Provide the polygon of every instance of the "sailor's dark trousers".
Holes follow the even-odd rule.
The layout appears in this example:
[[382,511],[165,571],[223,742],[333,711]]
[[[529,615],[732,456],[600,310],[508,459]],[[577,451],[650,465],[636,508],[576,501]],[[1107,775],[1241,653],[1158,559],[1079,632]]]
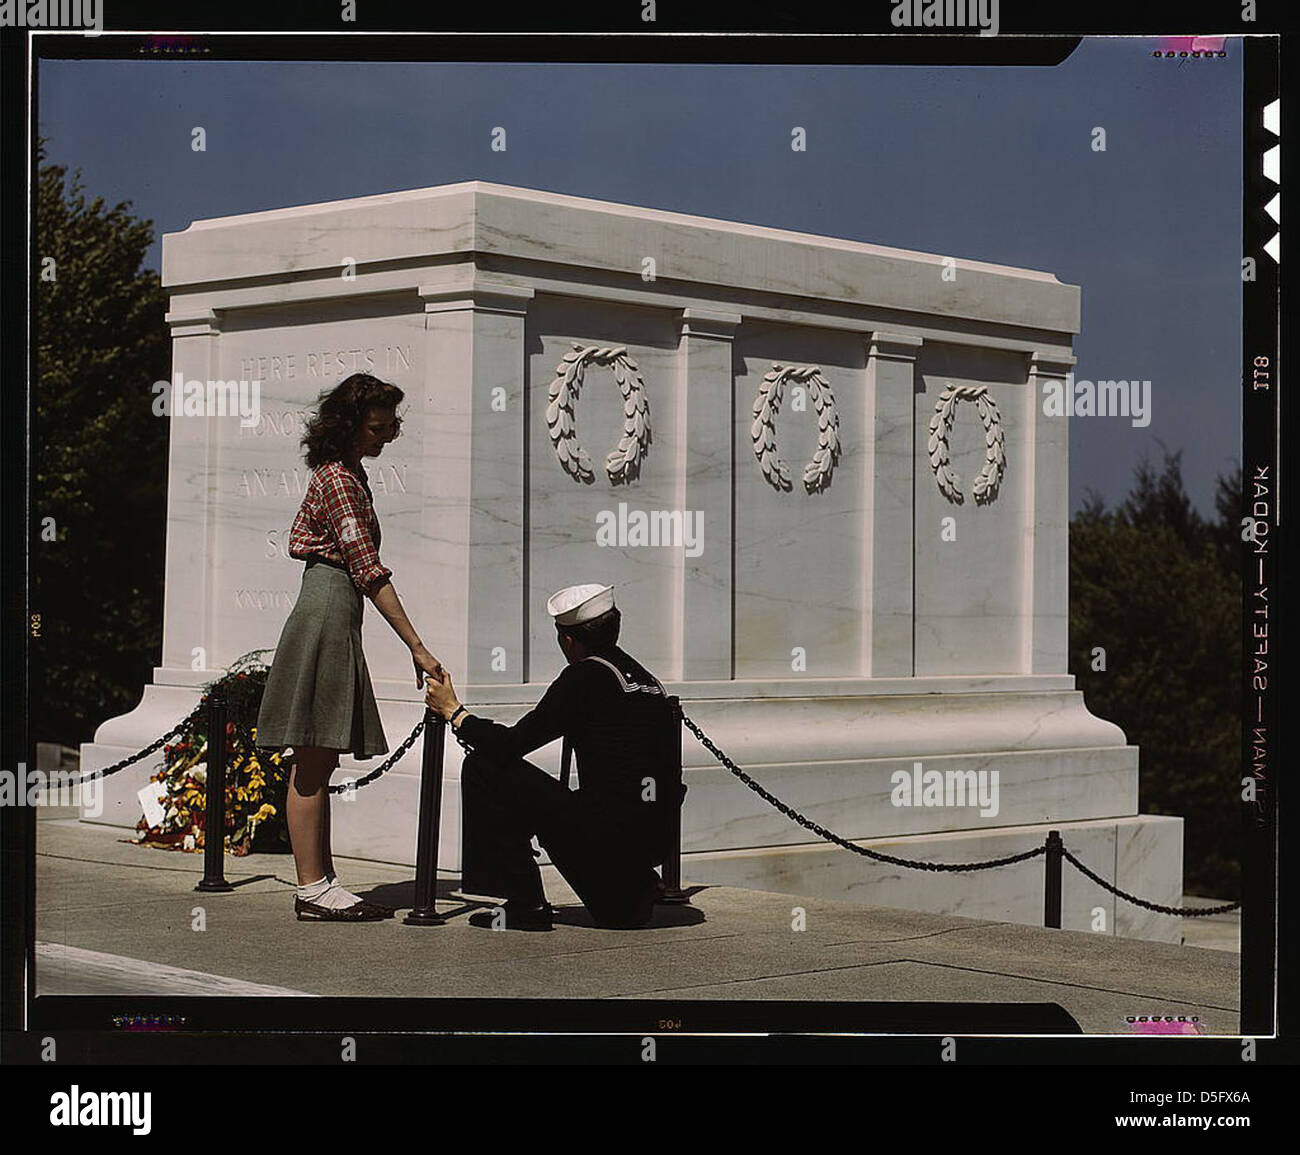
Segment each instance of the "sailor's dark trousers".
[[541,768],[525,760],[500,761],[478,753],[467,753],[462,766],[462,890],[470,894],[493,896],[532,907],[546,901],[539,868],[530,843],[534,835],[599,926],[642,926],[650,920],[658,876],[651,867],[661,861],[632,815],[619,815],[602,808],[588,791],[572,791]]

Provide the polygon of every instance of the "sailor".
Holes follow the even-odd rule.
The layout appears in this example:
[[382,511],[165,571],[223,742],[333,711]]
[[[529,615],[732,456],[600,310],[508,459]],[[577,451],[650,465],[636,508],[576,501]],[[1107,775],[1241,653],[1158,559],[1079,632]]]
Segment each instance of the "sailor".
[[[530,840],[535,836],[599,926],[646,926],[663,887],[654,869],[667,855],[675,813],[685,792],[678,775],[678,736],[668,696],[656,677],[617,645],[621,621],[611,585],[583,584],[558,591],[547,602],[567,664],[533,709],[511,727],[470,713],[457,697],[449,671],[426,680],[426,704],[450,723],[467,752],[462,769],[462,893],[502,898],[506,928],[549,930],[553,922]],[[561,737],[568,740],[576,758],[579,788],[572,790],[523,756]],[[475,925],[501,925],[501,915],[483,912],[469,919]]]

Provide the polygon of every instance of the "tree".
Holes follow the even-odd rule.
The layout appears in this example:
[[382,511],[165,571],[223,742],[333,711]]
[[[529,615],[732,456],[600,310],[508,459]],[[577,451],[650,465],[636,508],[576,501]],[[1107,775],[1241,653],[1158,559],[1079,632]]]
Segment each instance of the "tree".
[[90,739],[100,721],[132,708],[160,658],[168,435],[167,421],[152,414],[152,382],[169,377],[170,341],[164,318],[166,299],[157,272],[140,267],[153,238],[152,221],[134,218],[126,201],[108,210],[101,197],[88,202],[78,169],[69,182],[66,168],[46,162],[44,140],[39,142],[33,297],[36,314],[36,402],[31,444],[33,456],[31,570],[33,611],[41,614],[41,637],[32,647],[31,723],[36,739],[71,744]]
[[[1093,493],[1072,521],[1070,532],[1070,668],[1093,713],[1117,723],[1140,750],[1140,810],[1185,818],[1184,868],[1186,889],[1219,897],[1236,895],[1241,824],[1240,795],[1241,544],[1237,519],[1240,506],[1240,470],[1218,482],[1217,522],[1209,522],[1194,509],[1182,482],[1180,458],[1161,446],[1165,461],[1158,470],[1145,460],[1136,468],[1134,488],[1114,512]],[[1093,670],[1093,647],[1105,649],[1105,670]]]
[[1247,514],[1241,466],[1237,465],[1227,477],[1220,476],[1217,481],[1215,503],[1218,520],[1209,526],[1217,561],[1225,574],[1240,579],[1243,558],[1242,554],[1241,519]]

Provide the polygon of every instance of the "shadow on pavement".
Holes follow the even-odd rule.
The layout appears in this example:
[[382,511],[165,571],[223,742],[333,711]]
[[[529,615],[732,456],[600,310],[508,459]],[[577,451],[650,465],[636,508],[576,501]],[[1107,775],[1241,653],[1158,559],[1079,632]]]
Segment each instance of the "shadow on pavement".
[[[399,911],[413,908],[415,904],[415,884],[413,880],[379,884],[366,889],[358,887],[353,890],[361,898]],[[651,922],[641,929],[648,930],[665,927],[698,925],[706,921],[703,911],[688,904],[656,904]],[[463,904],[451,911],[438,913],[441,918],[450,919],[473,910],[490,909],[494,904],[490,901],[469,899],[460,893],[457,880],[438,879],[436,886],[436,900]],[[599,929],[583,905],[554,905],[554,924]],[[706,889],[703,885],[685,889],[688,898]]]

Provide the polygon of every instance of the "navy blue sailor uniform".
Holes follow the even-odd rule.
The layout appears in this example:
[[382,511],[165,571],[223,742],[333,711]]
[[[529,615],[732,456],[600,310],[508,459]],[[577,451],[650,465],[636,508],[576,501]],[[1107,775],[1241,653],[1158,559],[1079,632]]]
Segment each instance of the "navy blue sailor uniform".
[[[677,731],[665,690],[653,674],[615,645],[566,666],[533,709],[511,727],[472,715],[462,718],[457,734],[469,751],[462,766],[462,891],[535,905],[545,901],[540,874],[530,843],[534,835],[598,924],[640,925],[649,920],[657,877],[652,868],[662,863],[668,850],[674,814],[686,790],[676,782]],[[570,740],[577,766],[579,789],[572,791],[523,756],[563,736]]]

